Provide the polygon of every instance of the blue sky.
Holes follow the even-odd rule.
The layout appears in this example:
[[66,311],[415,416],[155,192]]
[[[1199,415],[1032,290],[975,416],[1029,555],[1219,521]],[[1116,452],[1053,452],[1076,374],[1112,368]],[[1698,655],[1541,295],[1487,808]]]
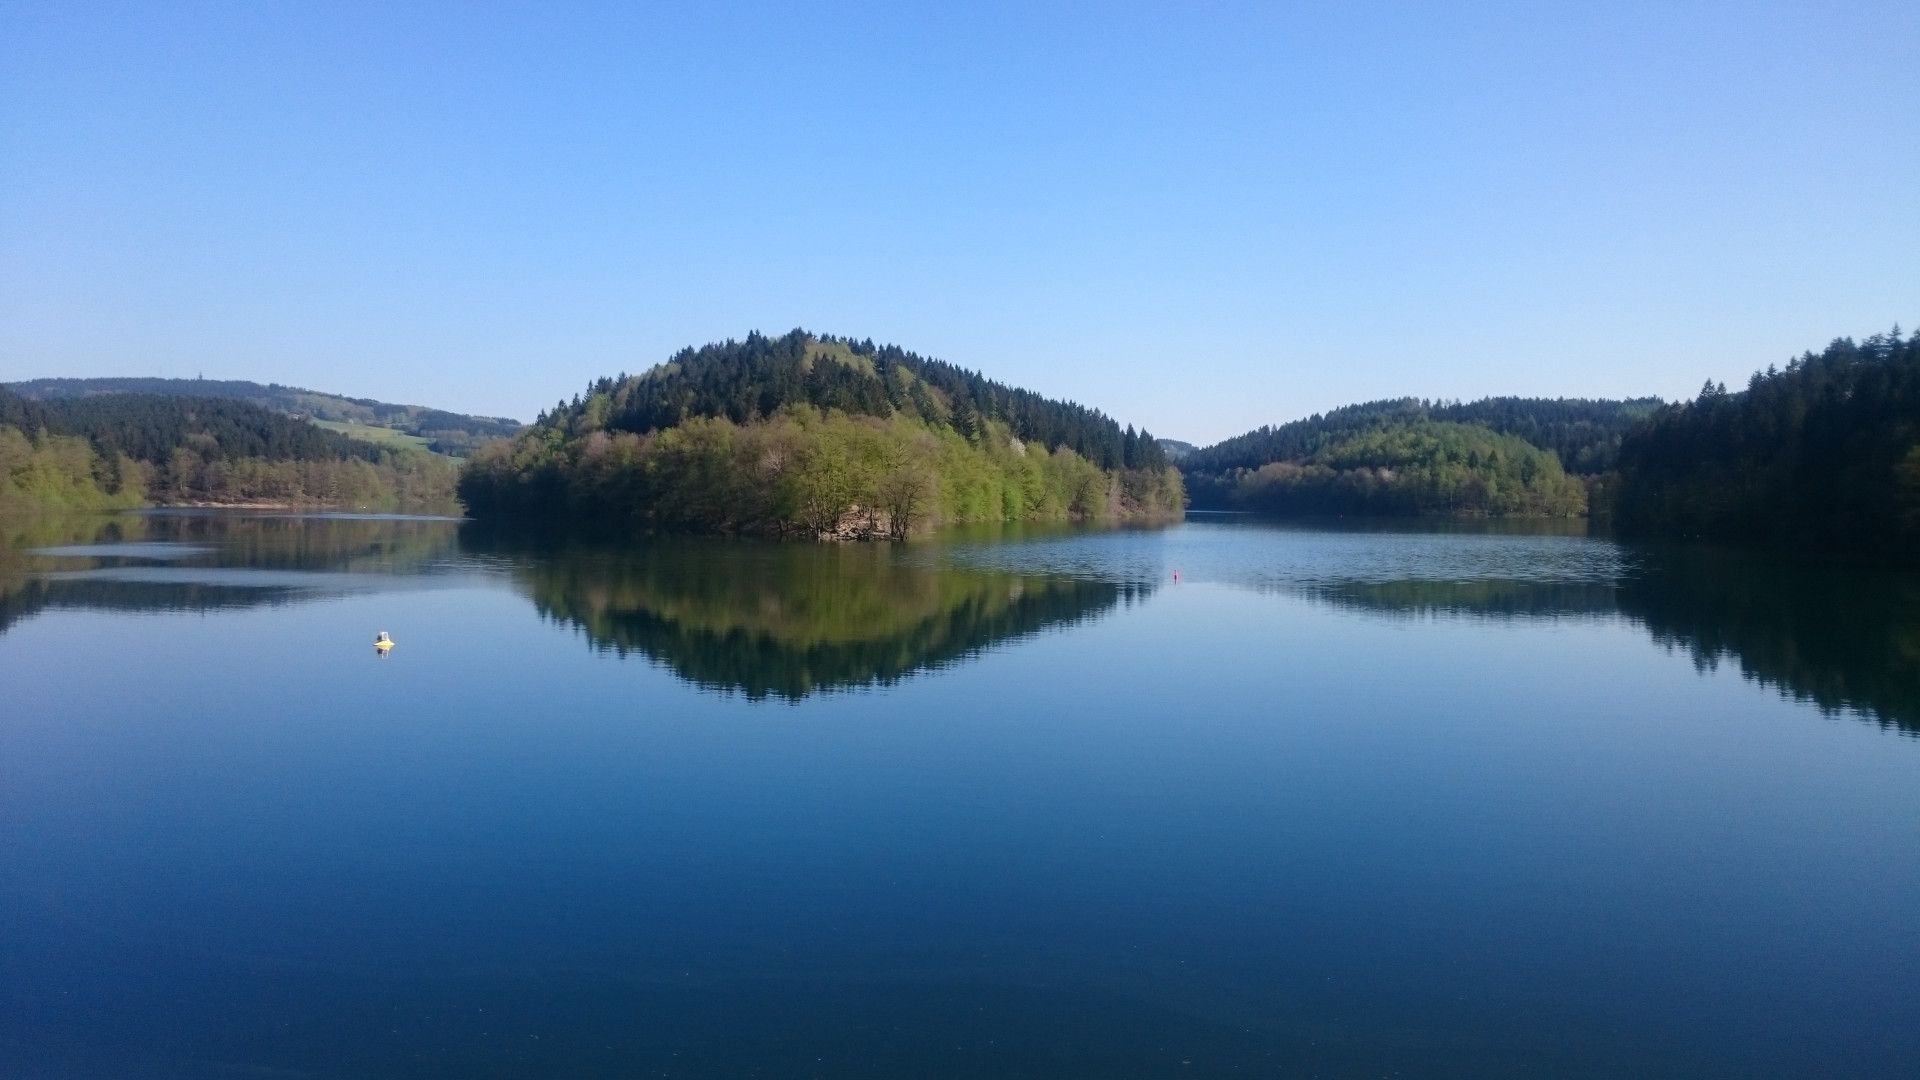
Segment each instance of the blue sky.
[[1682,396],[1829,341],[1920,319],[1920,5],[1911,4],[1313,5],[768,5],[48,4],[0,0],[0,379],[133,373],[246,378],[525,419],[599,375],[641,370],[683,345],[799,326],[900,344],[1196,442],[1378,396]]

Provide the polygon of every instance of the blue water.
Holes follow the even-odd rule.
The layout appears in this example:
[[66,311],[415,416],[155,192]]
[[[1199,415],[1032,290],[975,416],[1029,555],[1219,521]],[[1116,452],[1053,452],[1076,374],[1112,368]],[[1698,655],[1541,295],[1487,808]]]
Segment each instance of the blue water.
[[[1721,551],[1628,548],[1577,534],[1287,528],[1220,518],[1160,530],[955,534],[917,545],[816,548],[705,540],[599,546],[433,520],[196,514],[0,527],[0,1074],[8,1077],[1031,1076],[1916,1076],[1920,1056],[1920,583],[1911,577],[1797,568]],[[399,643],[384,660],[369,647],[380,629]]]

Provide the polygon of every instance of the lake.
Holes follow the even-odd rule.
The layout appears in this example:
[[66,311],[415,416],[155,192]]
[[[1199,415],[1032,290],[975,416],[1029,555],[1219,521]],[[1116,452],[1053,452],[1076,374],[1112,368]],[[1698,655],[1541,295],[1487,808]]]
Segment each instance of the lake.
[[683,540],[608,545],[411,517],[159,513],[0,523],[0,1074],[51,1077],[1223,1076],[1912,1077],[1920,1065],[1920,577],[1794,565],[1702,548],[1631,548],[1569,530],[1304,528],[1215,516],[1155,530],[959,532],[896,548]]

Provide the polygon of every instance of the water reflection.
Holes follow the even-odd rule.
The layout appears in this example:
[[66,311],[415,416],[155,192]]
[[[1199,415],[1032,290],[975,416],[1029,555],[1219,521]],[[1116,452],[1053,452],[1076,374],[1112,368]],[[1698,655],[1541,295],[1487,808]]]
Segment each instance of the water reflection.
[[1847,567],[1807,565],[1753,553],[1703,547],[1621,548],[1622,568],[1617,576],[1590,580],[1547,581],[1503,579],[1306,580],[1284,589],[1336,607],[1400,618],[1464,618],[1514,620],[1625,618],[1667,648],[1686,652],[1702,672],[1732,663],[1745,679],[1835,714],[1854,714],[1907,732],[1920,732],[1920,575]]
[[1848,568],[1797,566],[1745,553],[1685,548],[1640,551],[1637,572],[1620,583],[1619,609],[1667,647],[1687,651],[1702,670],[1733,663],[1747,679],[1832,712],[1852,712],[1910,732],[1920,732],[1920,575]]
[[183,512],[0,518],[0,634],[46,609],[75,609],[132,612],[175,611],[200,613],[292,603],[368,589],[419,586],[424,578],[451,570],[457,536],[454,522],[447,519],[274,514],[251,515]]
[[589,545],[548,534],[500,534],[446,520],[379,517],[165,513],[0,519],[0,635],[45,609],[209,612],[294,603],[366,590],[419,589],[440,582],[508,582],[544,618],[578,629],[592,648],[610,655],[644,657],[698,687],[793,700],[824,690],[879,686],[965,661],[992,646],[1087,621],[1148,596],[1182,567],[1188,581],[1213,581],[1395,619],[1624,620],[1707,671],[1728,663],[1750,681],[1831,712],[1856,714],[1908,732],[1920,732],[1920,575],[1798,565],[1716,548],[1631,548],[1579,535],[1334,531],[1203,522],[1172,530],[1095,533],[1059,531],[989,538],[963,535],[916,547],[779,545],[709,539]]
[[591,546],[500,534],[471,525],[462,537],[465,548],[505,559],[518,586],[544,617],[580,629],[594,648],[619,656],[642,655],[702,688],[797,700],[817,691],[890,685],[911,674],[959,663],[995,645],[1084,621],[1148,594],[1151,585],[939,567],[918,562],[891,545],[784,545],[743,541],[659,540],[640,544]]

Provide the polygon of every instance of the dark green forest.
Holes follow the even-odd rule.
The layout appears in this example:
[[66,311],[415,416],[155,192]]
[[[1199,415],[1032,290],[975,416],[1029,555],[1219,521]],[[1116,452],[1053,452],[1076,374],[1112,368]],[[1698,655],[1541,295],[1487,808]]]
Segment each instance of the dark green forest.
[[1625,535],[1697,538],[1828,552],[1848,552],[1906,562],[1920,558],[1920,338],[1905,338],[1897,328],[1858,342],[1840,338],[1824,349],[1754,374],[1742,392],[1709,383],[1694,400],[1663,409],[1627,436],[1621,448],[1616,525]]
[[695,418],[723,418],[737,425],[771,416],[790,405],[805,405],[862,417],[915,416],[932,428],[951,428],[971,440],[987,421],[1001,421],[1016,438],[1052,449],[1063,447],[1103,469],[1160,469],[1168,463],[1164,451],[1148,432],[1125,428],[1096,410],[991,381],[979,373],[893,347],[795,330],[776,338],[753,333],[743,339],[685,349],[643,375],[602,378],[570,403],[562,402],[536,420],[537,426],[586,424],[597,430],[646,434]]
[[516,434],[524,425],[512,419],[461,414],[418,406],[393,404],[365,398],[353,398],[295,387],[238,380],[173,379],[153,377],[110,377],[106,378],[45,378],[10,384],[4,387],[23,397],[42,401],[62,401],[104,395],[137,394],[170,397],[206,398],[246,402],[298,418],[387,429],[424,440],[429,450],[451,456],[464,456],[484,443]]
[[1753,375],[1739,391],[1710,381],[1693,400],[1666,406],[1651,398],[1622,401],[1496,398],[1462,404],[1403,399],[1362,404],[1247,433],[1186,455],[1180,462],[1194,506],[1294,515],[1589,516],[1608,520],[1626,537],[1710,540],[1905,563],[1920,561],[1920,345],[1897,329],[1858,341],[1844,339]]
[[1587,490],[1580,480],[1566,475],[1555,453],[1477,425],[1420,421],[1367,429],[1324,442],[1305,458],[1272,462],[1252,470],[1237,470],[1211,482],[1210,494],[1237,509],[1284,515],[1399,516],[1577,517],[1588,510]]
[[1009,388],[964,369],[897,349],[797,332],[688,349],[646,374],[598,380],[586,393],[543,414],[526,435],[478,452],[462,473],[459,495],[476,517],[563,517],[626,530],[708,532],[820,538],[901,538],[934,525],[979,521],[1147,519],[1177,516],[1185,503],[1180,479],[1154,438],[1087,408]]
[[269,503],[380,506],[450,502],[455,474],[453,463],[421,451],[382,446],[333,433],[265,407],[239,400],[116,393],[36,402],[0,388],[0,504],[78,508],[124,507],[148,503]]
[[1384,400],[1348,406],[1281,425],[1264,427],[1191,452],[1182,461],[1183,468],[1196,472],[1222,473],[1238,469],[1254,469],[1271,462],[1307,459],[1331,443],[1370,432],[1422,422],[1476,424],[1500,434],[1512,435],[1556,454],[1567,472],[1590,475],[1611,470],[1624,435],[1663,404],[1659,399],[1607,400],[1498,397],[1471,402],[1435,402],[1412,398]]
[[1590,489],[1606,490],[1599,478],[1614,468],[1622,438],[1661,404],[1654,398],[1621,401],[1500,397],[1465,403],[1404,398],[1357,404],[1277,426],[1266,426],[1184,455],[1179,462],[1195,507],[1309,515],[1570,516],[1588,512]]

